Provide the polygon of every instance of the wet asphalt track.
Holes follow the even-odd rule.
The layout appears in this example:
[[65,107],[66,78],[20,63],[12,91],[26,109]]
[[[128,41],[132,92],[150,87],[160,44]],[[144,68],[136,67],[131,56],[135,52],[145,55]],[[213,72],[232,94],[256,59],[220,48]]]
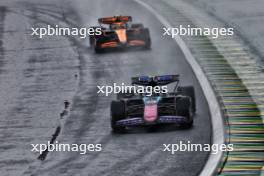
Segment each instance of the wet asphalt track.
[[[62,131],[58,138],[61,143],[83,143],[102,144],[102,152],[90,152],[85,155],[81,155],[76,152],[57,152],[49,153],[45,161],[41,161],[40,167],[34,167],[31,161],[25,163],[21,162],[25,175],[41,175],[54,176],[63,175],[67,176],[80,175],[96,176],[101,175],[112,176],[116,175],[139,176],[143,175],[152,176],[164,176],[168,175],[187,176],[197,175],[205,163],[208,153],[204,152],[179,152],[174,155],[162,152],[164,143],[179,143],[180,140],[193,143],[210,143],[211,132],[209,111],[205,98],[191,69],[186,62],[180,49],[172,39],[162,37],[162,24],[142,7],[131,0],[103,0],[91,1],[79,0],[73,3],[62,1],[56,1],[38,3],[34,1],[15,4],[18,9],[27,9],[31,12],[24,18],[30,18],[35,23],[39,22],[50,24],[64,23],[70,26],[76,24],[82,26],[95,25],[97,17],[121,14],[132,15],[135,22],[141,22],[150,29],[152,40],[152,51],[140,51],[118,52],[96,55],[88,46],[88,40],[81,40],[69,37],[65,39],[71,44],[65,48],[56,50],[53,41],[45,40],[46,44],[54,49],[44,55],[46,47],[30,52],[43,53],[38,57],[53,57],[54,52],[58,56],[67,58],[69,64],[66,70],[62,70],[56,77],[65,76],[63,72],[74,75],[76,71],[78,75],[78,84],[70,82],[66,85],[67,78],[57,81],[58,85],[65,83],[65,87],[60,87],[59,91],[47,90],[47,94],[58,95],[62,93],[73,92],[72,105],[70,115],[67,119]],[[128,84],[131,76],[144,75],[175,74],[181,74],[182,85],[194,84],[197,97],[197,113],[194,120],[194,125],[192,129],[186,130],[169,129],[163,128],[154,132],[149,132],[143,129],[134,130],[128,134],[122,135],[112,134],[110,126],[109,107],[111,101],[116,95],[107,97],[101,94],[97,94],[97,85],[111,85],[115,82],[119,83],[124,82]],[[31,59],[31,63],[25,63],[28,68],[37,64],[51,64],[49,69],[57,63],[43,62]],[[41,89],[50,85],[46,84],[42,88],[39,80],[30,86],[34,89]],[[40,109],[50,111],[51,106],[42,105],[39,101]],[[41,141],[46,144],[47,138],[41,138],[41,134],[34,137]],[[41,45],[44,41],[36,40],[33,46]],[[23,105],[24,109],[31,111],[26,101]],[[32,133],[38,132],[38,128],[33,125]],[[64,88],[73,85],[76,89]],[[14,107],[12,114],[18,113]],[[68,44],[62,41],[59,46]],[[78,62],[78,66],[73,66],[74,62]],[[22,89],[18,93],[25,95]],[[27,117],[23,113],[21,118]],[[28,71],[35,74],[34,70]],[[19,108],[19,103],[14,106]],[[25,141],[25,146],[30,141]],[[54,98],[54,102],[60,98]],[[24,136],[22,130],[20,136]],[[8,163],[12,164],[13,160]]]

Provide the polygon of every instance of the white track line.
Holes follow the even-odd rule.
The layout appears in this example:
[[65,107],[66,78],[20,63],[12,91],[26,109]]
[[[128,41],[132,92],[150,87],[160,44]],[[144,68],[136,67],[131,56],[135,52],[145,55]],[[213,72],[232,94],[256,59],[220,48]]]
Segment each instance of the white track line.
[[[219,145],[224,143],[224,126],[223,119],[219,103],[218,102],[213,89],[211,86],[209,81],[194,57],[184,41],[183,41],[181,37],[177,36],[174,39],[181,49],[186,59],[192,68],[201,86],[208,103],[210,111],[211,116],[213,136],[212,143],[216,144],[220,144]],[[199,176],[207,176],[214,175],[216,172],[218,165],[221,160],[223,154],[224,153],[219,151],[216,155],[211,153],[204,167]],[[164,26],[168,28],[172,27],[168,21],[150,6],[141,0],[133,0],[138,3],[144,7],[152,13]]]

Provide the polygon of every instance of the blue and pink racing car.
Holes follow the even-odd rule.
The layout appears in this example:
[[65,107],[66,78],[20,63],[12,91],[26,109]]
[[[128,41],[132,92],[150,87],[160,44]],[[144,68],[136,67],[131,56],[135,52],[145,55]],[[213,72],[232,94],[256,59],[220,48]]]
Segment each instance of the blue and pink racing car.
[[179,86],[179,75],[165,75],[161,76],[141,76],[132,78],[132,85],[143,86],[148,87],[152,86],[154,91],[156,86],[166,86],[172,83],[175,83],[175,85],[172,92],[167,91],[165,94],[164,92],[160,93],[152,92],[151,94],[130,92],[128,93],[119,93],[117,96],[117,100],[111,101],[111,125],[113,132],[125,132],[129,127],[138,126],[151,126],[159,124],[175,124],[187,128],[191,127],[193,123],[193,117],[196,110],[195,98],[195,94],[193,86]]

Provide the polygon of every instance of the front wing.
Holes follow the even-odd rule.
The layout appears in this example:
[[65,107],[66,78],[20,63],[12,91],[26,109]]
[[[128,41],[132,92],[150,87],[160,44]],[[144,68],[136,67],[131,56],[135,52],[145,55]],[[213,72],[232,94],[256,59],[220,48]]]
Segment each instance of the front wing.
[[137,47],[142,47],[146,45],[145,41],[139,39],[135,39],[133,40],[129,40],[125,43],[122,43],[118,41],[114,40],[105,41],[100,44],[100,47],[103,48],[124,48],[135,47],[139,46]]
[[156,121],[149,123],[145,122],[143,118],[141,117],[136,117],[127,119],[123,119],[116,122],[116,125],[119,126],[137,126],[146,125],[163,124],[172,124],[183,125],[188,123],[188,119],[186,117],[182,116],[159,116],[159,117]]

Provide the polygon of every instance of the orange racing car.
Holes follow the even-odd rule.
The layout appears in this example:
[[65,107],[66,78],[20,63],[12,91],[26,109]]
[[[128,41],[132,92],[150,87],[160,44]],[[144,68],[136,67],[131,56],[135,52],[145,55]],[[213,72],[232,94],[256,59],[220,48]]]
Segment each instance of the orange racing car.
[[151,41],[150,36],[149,29],[144,27],[143,24],[132,24],[132,17],[130,16],[112,16],[114,17],[109,17],[99,18],[98,21],[100,25],[100,26],[96,27],[92,27],[102,30],[101,35],[90,35],[90,46],[94,49],[96,53],[101,53],[109,49],[120,48],[141,47],[139,48],[150,49],[151,47]]

